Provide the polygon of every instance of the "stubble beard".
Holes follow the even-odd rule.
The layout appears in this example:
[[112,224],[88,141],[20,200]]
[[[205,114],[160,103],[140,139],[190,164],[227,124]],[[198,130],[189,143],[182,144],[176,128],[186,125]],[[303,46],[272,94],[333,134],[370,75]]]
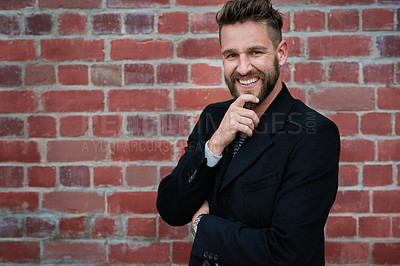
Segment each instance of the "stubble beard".
[[[236,99],[240,96],[240,92],[235,85],[238,78],[257,76],[262,80],[262,86],[257,96],[259,103],[247,102],[245,103],[244,108],[252,110],[266,99],[273,90],[278,80],[280,75],[280,71],[279,64],[277,57],[275,57],[274,62],[273,70],[269,73],[265,73],[257,69],[251,72],[244,76],[241,75],[235,71],[228,79],[225,74],[225,82],[232,96]],[[252,93],[244,91],[245,94],[250,94]]]

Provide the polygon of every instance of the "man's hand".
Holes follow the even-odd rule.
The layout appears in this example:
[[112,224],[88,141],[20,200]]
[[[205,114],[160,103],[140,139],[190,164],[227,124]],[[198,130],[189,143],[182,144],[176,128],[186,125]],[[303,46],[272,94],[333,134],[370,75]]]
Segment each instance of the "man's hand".
[[193,223],[196,219],[198,215],[203,214],[209,214],[209,203],[206,201],[205,200],[203,204],[195,214],[192,219],[192,225]]
[[220,156],[227,145],[228,145],[235,139],[237,132],[242,132],[246,134],[250,137],[252,136],[254,130],[257,126],[259,122],[259,118],[255,112],[251,110],[244,108],[245,103],[248,102],[258,103],[259,99],[255,96],[250,94],[243,94],[236,99],[231,105],[225,115],[219,127],[210,139],[208,143],[208,147],[214,155]]

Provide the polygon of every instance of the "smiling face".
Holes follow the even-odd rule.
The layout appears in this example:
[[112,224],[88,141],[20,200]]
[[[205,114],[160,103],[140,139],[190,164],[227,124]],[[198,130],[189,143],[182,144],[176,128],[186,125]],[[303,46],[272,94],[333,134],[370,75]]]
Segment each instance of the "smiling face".
[[[256,96],[260,99],[260,103],[263,102],[280,81],[280,71],[279,66],[284,64],[279,53],[281,44],[275,49],[268,35],[265,24],[261,22],[248,21],[243,23],[236,23],[232,25],[224,25],[221,31],[221,48],[222,52],[226,83],[233,97],[236,98],[243,94],[251,94]],[[245,107],[252,109],[256,106],[249,103]]]

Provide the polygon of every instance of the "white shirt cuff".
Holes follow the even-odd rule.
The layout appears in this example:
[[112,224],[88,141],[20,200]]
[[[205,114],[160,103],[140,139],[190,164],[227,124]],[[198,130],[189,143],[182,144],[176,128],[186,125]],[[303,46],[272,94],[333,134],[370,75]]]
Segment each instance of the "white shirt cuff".
[[208,167],[212,167],[216,166],[222,157],[222,155],[218,156],[212,153],[208,146],[208,140],[205,144],[205,157],[207,160],[207,165]]

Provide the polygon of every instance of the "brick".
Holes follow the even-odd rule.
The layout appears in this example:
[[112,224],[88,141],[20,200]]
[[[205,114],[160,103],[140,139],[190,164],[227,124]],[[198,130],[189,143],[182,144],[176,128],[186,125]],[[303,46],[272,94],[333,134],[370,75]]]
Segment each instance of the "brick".
[[95,192],[66,191],[54,191],[52,192],[47,192],[43,193],[42,206],[43,209],[48,209],[53,210],[58,212],[73,213],[104,213],[105,208],[104,197],[103,195]]
[[324,68],[322,64],[317,62],[310,62],[302,63],[304,62],[300,62],[295,64],[294,73],[294,79],[296,83],[303,84],[320,83],[324,81],[325,81],[325,73]]
[[24,172],[22,167],[18,166],[0,166],[0,187],[21,187],[23,186]]
[[336,242],[327,241],[325,247],[325,262],[327,263],[344,265],[345,264],[362,264],[367,265],[369,258],[369,242],[342,242],[334,241]]
[[380,264],[380,265],[395,264],[399,264],[400,260],[398,255],[400,251],[400,243],[396,242],[391,242],[387,243],[374,243],[372,249],[372,259],[373,263]]
[[107,198],[108,207],[107,212],[110,214],[157,214],[156,205],[156,192],[150,191],[145,192],[118,192],[108,195]]
[[95,115],[97,116],[93,116],[92,120],[93,124],[93,132],[94,136],[101,137],[116,137],[120,136],[122,127],[122,117],[119,115]]
[[4,137],[5,136],[9,136],[22,137],[24,134],[24,122],[22,119],[15,117],[0,117],[0,136]]
[[0,162],[18,162],[29,163],[40,162],[41,157],[39,152],[38,145],[36,141],[0,141]]
[[131,111],[135,110],[140,111],[155,111],[170,110],[171,106],[171,101],[169,97],[169,91],[166,89],[133,89],[129,90],[123,89],[125,90],[110,90],[108,94],[108,105],[109,111]]
[[62,166],[58,169],[60,169],[59,176],[60,180],[60,184],[67,187],[89,187],[90,185],[90,176],[89,167],[87,166],[74,165],[72,166]]
[[87,15],[83,13],[62,13],[60,14],[59,15],[59,21],[58,30],[60,35],[83,35],[87,33]]
[[367,113],[362,116],[361,125],[361,130],[363,134],[368,135],[390,135],[392,131],[391,114],[389,113],[377,113],[373,112],[375,113]]
[[99,167],[94,167],[93,172],[93,182],[95,187],[102,187],[117,186],[121,186],[123,185],[122,168],[119,166],[97,166]]
[[[147,40],[121,39],[120,39],[110,41],[111,47],[110,56],[112,60],[144,60],[167,59],[172,58],[173,50],[173,46],[172,41],[159,39],[155,40],[151,39]],[[159,51],[155,54],[154,51]]]
[[350,165],[345,165],[341,164],[340,166],[339,164],[339,186],[343,187],[346,186],[354,186],[358,185],[359,182],[358,181],[359,170],[357,166],[349,164]]
[[67,91],[47,91],[42,94],[42,101],[44,108],[44,112],[87,112],[104,111],[104,95],[103,91],[99,90],[92,90],[88,91],[78,90],[69,90]]
[[273,6],[278,5],[278,6],[281,5],[293,5],[302,4],[306,4],[309,2],[306,0],[273,0],[271,1],[273,5]]
[[358,83],[359,75],[359,64],[356,62],[331,62],[329,66],[329,72],[328,70],[329,80],[332,82],[345,83]]
[[207,105],[211,103],[227,100],[232,98],[228,90],[224,88],[218,89],[174,89],[174,100],[175,106],[177,110],[202,110]]
[[317,10],[302,10],[298,11],[294,11],[294,30],[297,31],[320,31],[324,30],[325,26],[325,13]]
[[38,194],[37,192],[0,192],[0,211],[8,213],[16,213],[33,212],[37,211],[39,203]]
[[98,242],[81,242],[75,241],[71,242],[63,241],[58,242],[45,242],[43,246],[43,258],[45,262],[60,263],[79,263],[83,264],[106,263],[106,249],[104,243]]
[[160,118],[161,120],[161,134],[164,136],[185,136],[189,135],[191,130],[190,127],[190,116],[181,114],[162,114]]
[[82,116],[76,115],[78,116],[69,116],[61,117],[60,120],[60,135],[62,136],[71,137],[75,137],[84,136],[88,129],[88,119],[86,116]]
[[340,161],[345,162],[356,162],[373,161],[375,157],[375,145],[373,141],[365,139],[352,139],[354,140],[346,139],[341,140],[341,150]]
[[133,237],[156,237],[156,219],[152,217],[145,217],[141,218],[128,218],[127,225],[127,235]]
[[226,1],[224,0],[177,0],[176,3],[177,5],[190,6],[215,6],[225,4]]
[[286,13],[281,13],[282,19],[283,21],[282,32],[288,32],[290,31],[291,17],[290,12],[284,12]]
[[32,166],[28,168],[28,186],[31,187],[55,187],[56,181],[56,168],[53,166]]
[[178,161],[183,155],[185,151],[185,149],[187,146],[187,139],[181,139],[177,141],[175,149],[176,161]]
[[[398,62],[396,68],[396,74],[395,72],[396,79],[396,83],[400,83],[400,62]],[[400,8],[399,10],[399,18],[400,16]],[[399,29],[400,31],[400,26]]]
[[357,114],[351,113],[338,113],[327,116],[338,126],[340,134],[343,136],[353,136],[357,134],[358,134],[358,127],[359,119]]
[[171,166],[164,166],[160,167],[160,178],[162,179],[170,174],[171,174],[175,167]]
[[75,60],[82,61],[104,61],[104,40],[98,39],[94,40],[74,39],[45,39],[41,41],[41,51],[42,59],[50,61],[71,61]]
[[335,202],[332,207],[331,212],[334,213],[350,212],[359,213],[365,213],[370,211],[370,200],[369,191],[338,191]]
[[56,124],[56,120],[54,117],[50,116],[29,116],[28,119],[28,133],[29,137],[34,138],[32,137],[45,138],[55,138],[57,133]]
[[326,237],[329,238],[351,237],[353,237],[357,235],[357,220],[355,217],[347,216],[329,216],[326,225]]
[[[0,237],[3,238],[21,238],[23,233],[22,230],[22,225],[21,220],[14,217],[4,217],[0,218]],[[0,255],[0,260],[2,260],[2,256]],[[1,248],[1,243],[0,246]],[[0,253],[1,254],[1,250]]]
[[13,87],[20,86],[22,83],[22,70],[21,66],[9,65],[2,65],[4,66],[0,66],[0,87]]
[[106,155],[108,150],[107,142],[98,140],[61,140],[57,141],[49,141],[47,144],[47,162],[63,162],[86,161],[95,161],[102,160],[106,159]]
[[191,32],[196,34],[211,33],[217,33],[218,31],[218,26],[215,21],[216,12],[205,12],[201,13],[192,13],[191,15],[190,26]]
[[161,219],[159,219],[159,236],[160,238],[169,239],[184,239],[188,237],[189,233],[188,227],[187,225],[181,226],[174,226],[174,227],[169,225]]
[[392,236],[394,237],[398,237],[396,238],[400,237],[400,217],[392,217]]
[[137,34],[141,33],[146,34],[152,33],[154,29],[154,14],[152,13],[134,13],[132,14],[127,14],[124,21],[125,27],[125,32],[128,34]]
[[149,85],[154,84],[154,70],[153,65],[149,64],[125,64],[124,67],[125,81],[125,85],[143,84],[147,84]]
[[363,66],[363,70],[364,80],[365,83],[376,83],[393,84],[394,82],[394,65],[392,64],[377,64],[371,63]]
[[364,31],[367,30],[393,30],[394,28],[394,10],[390,9],[385,9],[381,8],[379,9],[366,9],[362,11],[362,28]]
[[183,34],[187,33],[188,29],[188,13],[186,12],[164,12],[159,14],[158,21],[158,33],[161,34]]
[[328,30],[331,31],[336,31],[353,32],[358,30],[359,28],[359,11],[356,9],[333,9],[328,13],[327,18],[327,22]]
[[139,243],[131,243],[109,244],[109,262],[114,264],[123,263],[130,263],[153,264],[159,264],[163,263],[165,264],[170,262],[169,256],[170,256],[170,243],[143,243],[143,241]]
[[151,0],[141,1],[121,0],[107,0],[107,6],[113,8],[143,8],[147,7],[164,6],[169,4],[169,0]]
[[27,237],[41,238],[48,237],[52,236],[55,230],[55,221],[51,219],[42,218],[36,217],[27,217],[26,220],[26,233]]
[[395,118],[395,133],[398,135],[400,135],[400,113],[396,113]]
[[290,36],[286,37],[286,36],[282,38],[285,39],[287,41],[289,49],[288,53],[288,57],[304,56],[304,42],[302,38],[295,36]]
[[190,242],[184,242],[174,241],[172,244],[172,262],[176,264],[183,264],[187,265],[189,264],[190,256],[190,252],[192,247],[192,243]]
[[52,65],[36,65],[30,64],[25,67],[25,85],[28,86],[37,86],[54,85],[56,82],[55,67]]
[[317,36],[308,38],[308,44],[309,58],[312,59],[334,58],[347,57],[359,57],[371,55],[370,54],[372,42],[370,36],[362,35],[332,35],[330,36]]
[[379,161],[400,161],[400,155],[399,150],[400,152],[400,139],[390,139],[386,140],[379,140],[378,143],[378,157]]
[[188,66],[185,64],[177,64],[163,63],[157,66],[157,80],[159,84],[173,84],[175,85],[188,82]]
[[[177,51],[177,55],[179,58],[194,59],[205,59],[203,58],[212,59],[221,59],[221,53],[220,46],[218,38],[204,38],[202,39],[187,39],[182,41],[178,43]],[[207,49],[203,48],[207,47]]]
[[305,103],[306,102],[305,97],[306,97],[305,94],[305,90],[302,88],[295,87],[291,87],[290,89],[289,87],[289,90],[293,98],[298,99]]
[[92,238],[96,239],[97,238],[109,238],[118,237],[122,236],[122,224],[120,218],[100,217],[95,219],[93,228],[92,229]]
[[381,57],[399,57],[400,55],[400,49],[398,49],[400,42],[400,36],[378,36],[377,39],[378,49],[380,53]]
[[400,86],[396,87],[392,87],[388,86],[390,87],[382,87],[378,88],[377,94],[378,96],[377,105],[378,103],[378,108],[383,109],[393,109],[397,110],[399,108],[400,104]]
[[88,234],[89,229],[87,224],[86,217],[84,216],[81,216],[77,217],[63,217],[60,221],[59,225],[60,235],[63,238],[85,238]]
[[63,85],[88,85],[89,81],[88,74],[88,66],[86,65],[62,65],[58,66],[58,75],[59,83]]
[[220,66],[215,66],[209,65],[205,63],[199,63],[191,65],[191,75],[190,73],[191,80],[193,84],[202,85],[217,85],[221,84],[222,78],[222,70]]
[[110,143],[111,149],[111,159],[114,161],[164,161],[171,161],[173,154],[173,145],[169,141],[163,140],[134,140],[130,141],[114,141]]
[[392,184],[393,182],[393,175],[392,166],[390,165],[364,165],[363,168],[363,185],[367,187],[383,186],[387,186]]
[[122,67],[119,65],[113,65],[109,64],[107,65],[95,65],[91,67],[91,80],[94,85],[99,86],[121,86],[122,84]]
[[390,235],[390,217],[379,217],[373,216],[375,217],[360,217],[359,220],[359,236],[365,238],[388,238]]
[[40,258],[40,242],[20,241],[0,241],[0,261],[3,263],[38,263]]
[[126,181],[128,186],[135,187],[143,187],[156,186],[157,184],[157,167],[154,165],[130,165],[126,167]]
[[324,87],[312,88],[309,92],[309,103],[313,108],[321,110],[349,111],[364,111],[373,110],[375,105],[375,98],[374,89],[370,87],[356,87]]
[[53,24],[52,20],[53,20],[51,15],[49,14],[38,14],[36,15],[32,15],[25,18],[26,28],[25,33],[29,35],[47,35],[51,33]]
[[372,204],[374,213],[399,213],[400,211],[400,206],[398,203],[400,200],[400,190],[388,190],[386,191],[373,191],[373,199]]
[[22,0],[20,1],[2,1],[0,4],[0,10],[7,10],[18,9],[22,9],[28,7],[34,6],[35,2],[35,0]]
[[338,6],[345,5],[355,5],[357,4],[364,5],[372,4],[376,1],[372,0],[310,0],[310,4],[323,5],[340,5]]
[[93,33],[98,35],[103,34],[112,34],[121,33],[121,19],[120,14],[116,13],[109,13],[107,14],[97,14],[93,16]]
[[35,45],[34,40],[0,40],[0,61],[23,61],[36,60],[36,49]]
[[156,136],[157,134],[157,124],[158,124],[157,120],[157,116],[149,115],[143,115],[137,114],[139,115],[128,116],[127,119],[127,129],[128,135],[133,136],[140,136],[149,137]]
[[89,1],[73,0],[68,1],[60,0],[39,0],[39,7],[41,8],[60,9],[58,8],[71,9],[89,9],[100,8],[102,3],[102,0],[93,0]]

